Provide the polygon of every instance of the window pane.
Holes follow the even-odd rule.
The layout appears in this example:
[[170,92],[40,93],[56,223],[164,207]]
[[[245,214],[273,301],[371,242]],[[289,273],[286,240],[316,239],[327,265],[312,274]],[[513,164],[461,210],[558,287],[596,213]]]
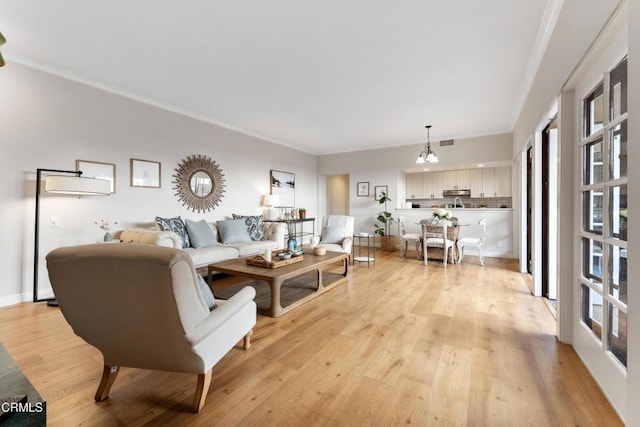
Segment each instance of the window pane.
[[626,367],[627,365],[627,314],[620,310],[610,303],[609,304],[609,325],[607,333],[608,343],[608,350],[612,352],[617,359]]
[[583,272],[582,270],[583,275],[597,283],[602,283],[602,260],[603,256],[602,247],[602,243],[591,239],[584,238],[582,239],[583,247]]
[[583,191],[583,230],[598,234],[602,234],[603,220],[603,200],[602,189]]
[[598,140],[584,145],[583,152],[583,185],[589,185],[603,182],[603,145],[602,138]]
[[604,109],[603,84],[602,83],[584,100],[584,122],[585,126],[584,131],[584,136],[587,137],[603,127]]
[[624,185],[611,187],[609,191],[609,208],[610,212],[609,227],[609,235],[612,237],[627,241],[627,218],[628,214],[627,205],[627,184]]
[[618,116],[627,112],[627,59],[625,58],[622,62],[615,67],[610,73],[610,93],[609,97],[610,101],[610,115],[612,121],[614,119]]
[[608,284],[609,294],[623,303],[627,304],[627,249],[616,246],[610,245],[609,248],[608,273]]
[[627,176],[627,121],[625,120],[617,125],[612,129],[610,131],[610,179],[617,179]]
[[602,304],[603,300],[601,296],[583,283],[581,286],[581,319],[595,334],[600,339],[602,339]]

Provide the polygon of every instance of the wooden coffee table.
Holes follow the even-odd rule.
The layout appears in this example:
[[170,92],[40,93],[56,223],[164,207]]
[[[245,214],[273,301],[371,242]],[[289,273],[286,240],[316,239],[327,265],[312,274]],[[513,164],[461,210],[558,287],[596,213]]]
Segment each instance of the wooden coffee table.
[[[207,267],[210,280],[213,272],[225,273],[234,276],[244,277],[265,282],[269,285],[271,293],[270,309],[260,312],[271,317],[278,317],[347,280],[348,274],[348,253],[328,252],[322,256],[318,256],[309,251],[305,251],[302,261],[277,268],[270,268],[248,265],[245,257],[211,264]],[[317,272],[317,288],[315,292],[300,299],[282,308],[280,295],[282,285],[284,281],[314,270]],[[323,282],[323,271],[328,265],[342,262],[344,270],[340,278],[329,283]]]

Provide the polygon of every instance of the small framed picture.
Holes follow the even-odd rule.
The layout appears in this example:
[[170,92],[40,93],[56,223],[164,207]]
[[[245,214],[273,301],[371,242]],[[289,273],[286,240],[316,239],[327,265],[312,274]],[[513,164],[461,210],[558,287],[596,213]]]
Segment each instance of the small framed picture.
[[110,190],[112,194],[116,193],[116,165],[113,163],[100,162],[83,160],[76,160],[76,170],[82,172],[82,177],[95,178],[106,180],[110,181]]
[[382,198],[383,193],[388,193],[388,186],[384,185],[386,186],[375,186],[375,200],[378,201]]
[[370,195],[369,192],[369,182],[358,182],[357,185],[357,196],[360,197],[367,197]]
[[161,188],[161,162],[130,158],[130,185],[134,187]]

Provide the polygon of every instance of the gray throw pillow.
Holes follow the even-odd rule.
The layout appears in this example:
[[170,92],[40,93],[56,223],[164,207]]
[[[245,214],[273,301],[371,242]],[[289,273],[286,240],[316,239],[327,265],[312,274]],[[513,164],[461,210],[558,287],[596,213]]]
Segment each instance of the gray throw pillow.
[[323,230],[321,241],[321,243],[330,244],[341,244],[345,237],[346,231],[345,227],[333,227],[325,226]]
[[215,298],[211,289],[206,282],[202,276],[198,275],[197,274],[198,280],[199,289],[210,311],[216,308]]
[[248,243],[252,241],[247,230],[244,220],[221,220],[217,222],[217,226],[221,239],[224,244],[241,243]]
[[246,226],[250,236],[253,241],[259,241],[264,240],[263,229],[263,215],[252,216],[232,214],[233,219],[240,219],[244,220]]
[[195,221],[186,218],[185,223],[189,238],[192,247],[197,248],[204,248],[218,245],[218,242],[214,233],[210,225],[205,220]]

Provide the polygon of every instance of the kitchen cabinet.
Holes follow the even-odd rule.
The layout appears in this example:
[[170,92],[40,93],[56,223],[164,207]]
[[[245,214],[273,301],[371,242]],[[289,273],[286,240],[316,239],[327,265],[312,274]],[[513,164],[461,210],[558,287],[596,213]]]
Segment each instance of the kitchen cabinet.
[[470,181],[471,197],[494,197],[495,189],[495,168],[484,168],[480,169],[475,169],[470,171]]
[[406,173],[406,195],[408,199],[420,199],[425,198],[424,183],[423,173]]
[[430,172],[431,177],[431,181],[432,187],[431,186],[433,196],[431,197],[437,199],[443,197],[444,183],[444,172]]
[[495,197],[511,197],[511,167],[495,167],[495,176],[494,185]]
[[471,180],[470,175],[470,169],[465,169],[463,170],[457,170],[447,171],[443,172],[444,183],[443,186],[444,190],[448,190],[469,189]]

